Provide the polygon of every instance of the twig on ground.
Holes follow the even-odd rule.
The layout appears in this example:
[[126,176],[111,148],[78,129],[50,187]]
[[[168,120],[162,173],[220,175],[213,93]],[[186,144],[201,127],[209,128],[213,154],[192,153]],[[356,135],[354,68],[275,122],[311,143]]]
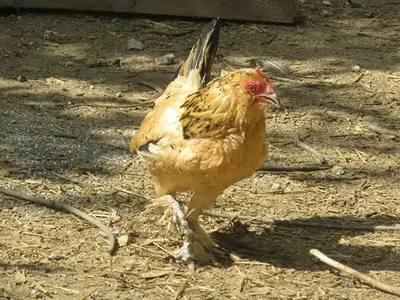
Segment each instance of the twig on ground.
[[327,163],[325,158],[316,150],[314,149],[310,146],[301,141],[300,140],[299,134],[296,134],[294,138],[294,144],[295,146],[307,151],[311,153],[316,159],[320,164],[325,164]]
[[35,204],[47,207],[55,210],[69,213],[79,217],[94,225],[107,235],[110,243],[109,247],[109,251],[110,255],[114,255],[118,247],[118,244],[116,239],[112,232],[104,224],[80,210],[60,200],[58,201],[36,197],[36,196],[29,195],[16,191],[0,187],[0,193],[34,203]]
[[153,105],[154,103],[151,101],[147,102],[136,102],[132,104],[110,104],[90,103],[84,103],[69,105],[66,107],[67,109],[72,108],[83,106],[93,107],[102,108],[113,108],[118,109],[127,108],[144,107],[148,107]]
[[152,244],[158,248],[166,253],[173,258],[175,258],[175,255],[171,252],[166,249],[160,245],[159,245],[153,241]]
[[365,126],[368,129],[375,132],[379,133],[383,135],[395,136],[400,137],[400,131],[396,131],[388,129],[375,125],[368,123],[366,123]]
[[356,78],[353,82],[354,83],[358,83],[366,73],[365,71],[362,71]]
[[400,296],[400,289],[389,285],[377,280],[358,271],[345,265],[338,262],[328,257],[316,249],[311,249],[309,253],[316,257],[321,261],[330,266],[343,272],[355,277],[362,282],[372,287],[391,294],[395,295]]
[[180,297],[183,293],[187,287],[188,286],[188,282],[191,278],[193,276],[188,276],[182,283],[175,295],[175,300],[179,299]]
[[274,219],[262,217],[246,216],[237,215],[233,214],[224,214],[207,210],[203,212],[203,215],[207,216],[223,218],[228,219],[235,219],[244,221],[268,224],[279,226],[293,227],[310,228],[323,228],[335,230],[366,231],[372,232],[379,231],[400,231],[400,224],[390,226],[384,225],[371,226],[367,225],[350,225],[330,224],[319,222],[309,222],[278,219]]
[[323,166],[319,165],[314,165],[294,166],[266,166],[266,165],[262,167],[257,171],[268,172],[280,172],[284,173],[289,172],[311,172],[315,171],[326,170],[331,168],[331,166],[327,165]]

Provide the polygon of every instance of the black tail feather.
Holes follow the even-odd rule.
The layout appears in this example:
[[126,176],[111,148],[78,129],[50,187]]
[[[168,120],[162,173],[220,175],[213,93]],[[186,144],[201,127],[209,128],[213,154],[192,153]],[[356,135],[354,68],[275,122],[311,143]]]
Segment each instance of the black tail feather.
[[198,83],[198,89],[202,88],[207,84],[210,79],[211,70],[217,50],[218,46],[219,38],[220,24],[219,19],[215,19],[207,24],[202,31],[201,35],[197,42],[193,47],[188,57],[185,61],[180,67],[177,71],[176,77],[181,76],[188,78],[191,72],[196,72],[196,76],[190,78],[195,79]]

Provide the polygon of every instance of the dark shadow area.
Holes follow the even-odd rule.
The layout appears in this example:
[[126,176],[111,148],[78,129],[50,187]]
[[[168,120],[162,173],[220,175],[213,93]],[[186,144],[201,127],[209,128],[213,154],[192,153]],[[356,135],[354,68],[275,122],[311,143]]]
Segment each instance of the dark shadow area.
[[[313,256],[309,254],[309,250],[315,248],[332,258],[363,272],[367,272],[371,270],[383,270],[400,271],[400,256],[395,246],[385,246],[355,245],[347,244],[346,238],[366,235],[367,231],[350,230],[352,226],[361,226],[392,225],[399,224],[399,218],[392,216],[380,216],[379,220],[358,218],[357,221],[344,218],[313,218],[292,220],[303,222],[317,222],[323,224],[349,226],[349,230],[332,230],[321,228],[304,228],[280,226],[267,227],[260,225],[250,231],[247,224],[236,221],[229,227],[212,234],[217,244],[243,259],[247,259],[271,264],[278,267],[300,270],[316,271],[322,268],[326,269],[329,267],[321,266]],[[370,241],[367,236],[366,242]]]

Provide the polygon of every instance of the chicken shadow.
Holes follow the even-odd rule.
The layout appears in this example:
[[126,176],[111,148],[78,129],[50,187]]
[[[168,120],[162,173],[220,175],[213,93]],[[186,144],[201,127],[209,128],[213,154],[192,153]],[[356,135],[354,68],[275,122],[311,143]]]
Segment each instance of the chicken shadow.
[[[246,259],[259,262],[264,262],[278,267],[301,270],[317,270],[321,268],[316,259],[308,253],[311,249],[316,248],[332,258],[353,267],[362,272],[367,272],[371,270],[387,270],[396,271],[400,270],[400,255],[396,250],[396,245],[391,245],[371,246],[371,237],[369,233],[373,232],[373,227],[379,225],[393,225],[398,223],[398,218],[391,216],[380,216],[379,220],[371,218],[354,220],[343,218],[319,218],[297,219],[292,221],[308,223],[315,222],[324,225],[330,224],[335,225],[348,226],[348,230],[333,230],[325,228],[295,227],[285,224],[273,226],[265,225],[254,227],[238,221],[234,221],[228,226],[213,233],[212,236],[217,244],[241,259]],[[361,241],[356,245],[346,240],[356,236],[363,237],[368,244],[363,245]],[[351,229],[363,224],[372,229],[363,231]]]

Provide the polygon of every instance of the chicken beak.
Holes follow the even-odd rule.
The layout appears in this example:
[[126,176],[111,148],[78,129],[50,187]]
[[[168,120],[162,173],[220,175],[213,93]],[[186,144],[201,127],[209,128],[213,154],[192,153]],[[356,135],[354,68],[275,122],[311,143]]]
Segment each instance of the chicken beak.
[[269,102],[275,106],[279,108],[280,106],[281,105],[277,95],[274,93],[270,94],[261,94],[257,95],[257,98],[261,98],[264,100],[261,102]]

